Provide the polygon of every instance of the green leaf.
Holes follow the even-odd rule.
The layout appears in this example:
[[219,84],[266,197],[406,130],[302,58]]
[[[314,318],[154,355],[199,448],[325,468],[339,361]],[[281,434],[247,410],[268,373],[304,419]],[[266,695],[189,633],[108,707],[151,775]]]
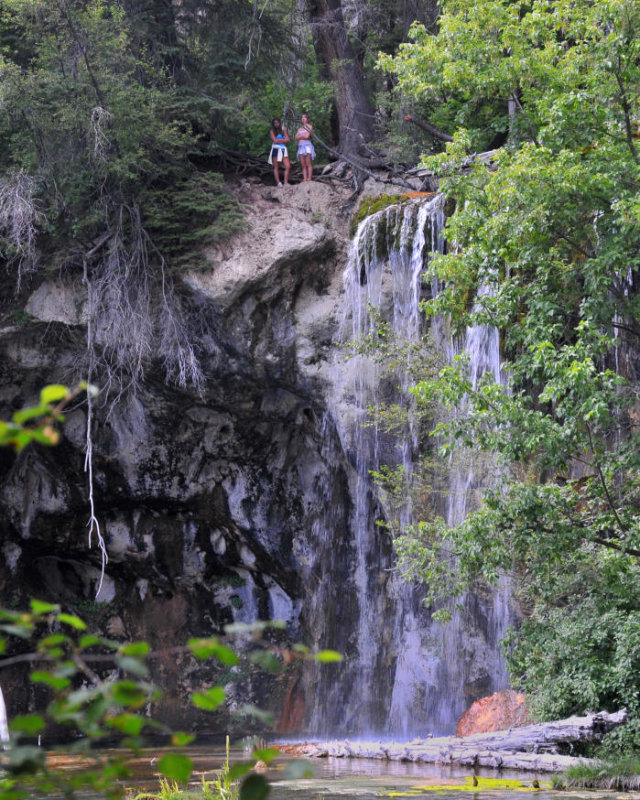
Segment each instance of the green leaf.
[[279,754],[279,750],[276,748],[262,748],[260,749],[253,749],[252,755],[256,760],[260,760],[266,763],[266,764],[270,764]]
[[123,713],[111,718],[106,722],[109,726],[127,735],[136,736],[140,734],[145,724],[146,720],[143,718],[133,714],[127,713]]
[[234,651],[222,644],[215,638],[207,639],[189,639],[188,644],[191,651],[197,658],[204,659],[215,657],[222,663],[229,666],[233,666],[237,664],[239,660]]
[[266,780],[262,775],[252,774],[245,778],[240,787],[239,800],[265,800],[270,791],[270,787]]
[[336,651],[332,650],[322,650],[314,655],[315,660],[322,663],[335,663],[343,661],[343,656]]
[[139,642],[132,642],[122,646],[119,651],[125,655],[140,657],[147,655],[150,651],[150,646],[147,642],[141,641]]
[[39,600],[31,599],[30,602],[30,607],[33,614],[40,615],[47,614],[59,611],[60,606],[53,604],[47,603]]
[[136,658],[128,656],[116,656],[116,665],[122,670],[140,678],[145,678],[149,676],[149,671],[147,667],[143,662]]
[[173,732],[171,736],[171,745],[178,747],[183,747],[188,745],[194,741],[196,737],[195,734],[189,734],[185,732]]
[[50,385],[45,387],[41,391],[40,400],[41,404],[53,404],[65,398],[70,393],[67,387],[60,385]]
[[121,680],[112,684],[110,688],[113,699],[118,703],[124,706],[139,707],[147,701],[148,693],[138,684],[132,681]]
[[287,780],[297,780],[303,778],[313,777],[314,769],[311,763],[306,760],[297,760],[288,763],[283,770],[283,778]]
[[69,642],[69,638],[65,634],[57,633],[58,634],[53,634],[40,641],[38,645],[38,650],[46,650],[52,647],[57,647],[62,644]]
[[33,671],[30,676],[30,680],[35,683],[43,683],[49,686],[55,690],[59,691],[70,686],[71,682],[69,678],[56,676],[48,672],[42,671]]
[[193,767],[192,760],[187,756],[180,754],[169,754],[162,757],[158,763],[158,768],[161,773],[167,777],[180,783],[186,783],[189,779],[191,775]]
[[80,638],[78,643],[81,650],[105,643],[100,637],[93,634],[86,634]]
[[64,623],[77,630],[86,630],[87,626],[80,618],[74,615],[71,615],[63,612],[58,614],[56,618],[59,622]]
[[271,651],[263,650],[257,650],[250,654],[250,660],[255,664],[271,674],[279,674],[282,668],[282,664]]
[[23,733],[30,735],[34,735],[42,731],[45,727],[45,722],[42,716],[35,714],[31,714],[29,715],[18,715],[11,720],[9,726],[12,731]]
[[33,406],[35,407],[26,408],[15,412],[11,417],[16,424],[21,425],[26,422],[44,416],[49,412],[49,408],[46,406]]
[[226,694],[223,688],[219,686],[214,686],[204,692],[199,692],[192,694],[191,701],[194,706],[203,710],[210,711],[216,710],[224,701],[226,697]]
[[254,761],[245,762],[239,762],[231,766],[228,772],[229,780],[233,781],[237,780],[253,770],[255,763]]

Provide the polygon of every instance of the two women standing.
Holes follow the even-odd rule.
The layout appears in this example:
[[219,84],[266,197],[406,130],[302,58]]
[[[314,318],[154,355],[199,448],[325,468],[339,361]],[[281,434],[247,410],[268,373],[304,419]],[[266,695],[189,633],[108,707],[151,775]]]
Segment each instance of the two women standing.
[[[281,161],[284,166],[284,185],[289,184],[290,161],[286,145],[291,141],[287,131],[283,128],[279,118],[273,118],[270,133],[272,144],[268,162],[273,165],[276,185],[282,186],[279,173],[279,165]],[[297,156],[302,168],[303,181],[311,181],[313,168],[312,161],[315,157],[315,152],[311,138],[313,128],[306,113],[301,116],[301,126],[295,134],[295,138],[298,143]]]

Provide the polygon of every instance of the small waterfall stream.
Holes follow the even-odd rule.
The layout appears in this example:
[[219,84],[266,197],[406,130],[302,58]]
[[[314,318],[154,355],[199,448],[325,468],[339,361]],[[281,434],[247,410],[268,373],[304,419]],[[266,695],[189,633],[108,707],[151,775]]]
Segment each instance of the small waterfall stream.
[[[393,569],[394,558],[389,534],[377,524],[384,512],[371,473],[384,465],[394,468],[401,464],[405,479],[410,486],[418,450],[418,435],[405,390],[411,382],[406,365],[398,363],[390,374],[372,352],[361,349],[348,359],[341,352],[335,370],[335,401],[331,414],[352,470],[349,480],[353,506],[350,523],[353,551],[352,573],[357,604],[357,618],[350,623],[344,615],[343,624],[349,631],[350,648],[334,696],[342,698],[341,705],[316,712],[312,727],[318,732],[404,737],[454,732],[456,720],[473,699],[508,685],[497,643],[509,621],[508,588],[489,598],[464,597],[464,611],[449,625],[435,624],[423,603],[420,588],[407,584]],[[422,278],[429,253],[441,249],[444,220],[444,200],[438,196],[428,200],[389,207],[366,219],[358,228],[344,275],[345,307],[341,333],[342,342],[365,341],[386,323],[399,341],[417,342],[424,334],[426,324],[419,305],[426,287]],[[469,330],[464,345],[476,381],[488,368],[500,379],[498,333],[485,327]],[[463,518],[482,479],[479,467],[471,463],[466,470],[452,469],[446,518],[453,524]],[[369,412],[369,407],[384,401],[403,404],[408,411],[403,434],[388,431]],[[411,520],[411,501],[400,512],[403,523]],[[453,355],[453,342],[439,342],[449,358]]]
[[0,686],[0,748],[6,747],[10,739],[9,734],[7,712],[2,689]]

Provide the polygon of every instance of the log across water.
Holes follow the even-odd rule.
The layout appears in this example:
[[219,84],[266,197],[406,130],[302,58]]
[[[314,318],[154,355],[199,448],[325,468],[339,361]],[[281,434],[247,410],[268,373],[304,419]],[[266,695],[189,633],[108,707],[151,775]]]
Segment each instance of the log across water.
[[571,766],[588,760],[559,753],[568,750],[575,742],[598,741],[606,733],[627,720],[627,711],[624,709],[615,713],[602,712],[493,732],[460,737],[419,738],[404,743],[338,740],[323,742],[280,746],[283,751],[314,758],[330,757],[347,758],[365,758],[483,767],[552,772],[561,772]]

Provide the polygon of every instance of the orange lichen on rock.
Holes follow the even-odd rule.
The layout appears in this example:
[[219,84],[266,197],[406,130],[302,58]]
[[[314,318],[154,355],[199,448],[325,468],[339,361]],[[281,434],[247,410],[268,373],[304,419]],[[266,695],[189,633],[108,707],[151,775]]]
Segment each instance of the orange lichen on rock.
[[481,699],[473,703],[460,719],[457,726],[456,736],[460,737],[480,733],[503,730],[514,727],[518,727],[532,723],[527,709],[524,695],[511,690],[502,690],[490,696]]

